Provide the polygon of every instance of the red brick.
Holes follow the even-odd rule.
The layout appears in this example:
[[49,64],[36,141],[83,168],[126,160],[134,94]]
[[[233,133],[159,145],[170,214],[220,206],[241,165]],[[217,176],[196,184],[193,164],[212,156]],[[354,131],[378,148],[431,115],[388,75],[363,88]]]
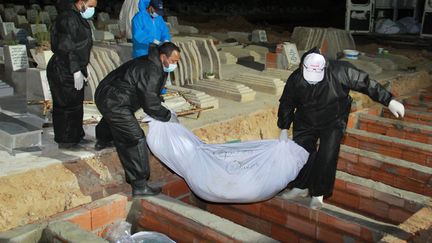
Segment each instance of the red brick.
[[358,161],[359,157],[359,155],[353,153],[347,152],[341,150],[339,154],[339,161],[342,158],[352,163],[356,163]]
[[200,242],[201,239],[192,233],[184,229],[185,228],[178,227],[178,225],[171,225],[170,223],[169,228],[169,232],[168,234],[170,238],[177,242]]
[[90,211],[82,207],[77,208],[72,210],[69,210],[62,214],[57,216],[58,219],[67,221],[73,223],[77,225],[81,228],[85,230],[91,231],[91,215]]
[[333,194],[328,200],[334,202],[339,205],[344,205],[351,208],[357,209],[359,206],[359,197],[348,193],[343,191],[335,190],[334,189]]
[[255,203],[251,204],[233,204],[232,207],[236,208],[249,213],[249,214],[257,216],[260,216],[261,211],[262,203]]
[[210,212],[219,216],[227,219],[241,225],[244,225],[246,221],[246,218],[244,214],[236,210],[232,209],[228,207],[216,205],[209,204],[206,209]]
[[381,167],[383,163],[382,162],[375,159],[362,156],[359,156],[359,163],[369,165],[367,166],[376,167],[372,169],[380,168]]
[[323,226],[330,229],[336,229],[342,232],[343,232],[347,233],[356,237],[359,237],[361,234],[361,226],[335,217],[328,214],[322,211],[319,211],[318,218],[319,225],[317,226]]
[[271,206],[265,205],[263,205],[261,209],[261,215],[260,215],[262,219],[268,220],[273,223],[278,223],[276,224],[284,225],[287,221],[288,216],[287,214],[281,213],[281,210],[277,208]]
[[336,230],[332,229],[331,230],[321,226],[318,226],[316,232],[316,239],[322,242],[334,243],[335,242],[344,242],[343,234],[340,233],[335,231]]
[[402,154],[401,159],[417,163],[418,164],[427,166],[432,167],[430,163],[428,166],[427,160],[431,158],[431,157],[430,153],[429,156],[423,152],[422,151],[414,150],[408,151],[410,150],[404,150]]
[[359,209],[363,211],[368,212],[373,215],[380,217],[384,219],[388,219],[388,212],[389,208],[388,204],[379,201],[362,198],[360,198],[359,207]]
[[295,217],[291,215],[289,215],[286,221],[285,226],[302,234],[308,236],[314,236],[316,231],[316,227],[315,223],[300,217]]
[[248,215],[245,215],[245,223],[246,227],[250,229],[265,235],[271,235],[271,228],[272,224],[271,223],[259,218]]
[[395,176],[382,171],[372,170],[370,175],[370,179],[382,182],[383,183],[390,185],[394,185],[395,183]]
[[127,200],[125,196],[119,200],[114,200],[107,202],[107,204],[100,204],[98,203],[85,206],[90,210],[91,216],[91,229],[93,230],[98,229],[102,227],[112,223],[118,220],[126,218],[126,206]]
[[405,203],[405,201],[403,198],[399,198],[393,195],[386,193],[378,191],[374,191],[373,197],[378,200],[384,202],[389,205],[392,205],[398,207],[403,207]]
[[292,243],[299,242],[300,237],[304,237],[305,236],[301,236],[297,233],[296,232],[281,226],[274,224],[272,224],[271,233],[271,237],[279,241],[284,242],[288,242]]
[[186,194],[190,193],[190,189],[189,188],[183,179],[180,179],[169,183],[164,186],[163,187],[163,193],[171,197],[176,198]]
[[359,163],[355,164],[350,164],[349,162],[346,167],[346,172],[347,172],[354,175],[366,178],[370,178],[371,174],[371,170],[370,168],[360,164]]
[[342,180],[336,179],[338,180],[335,180],[334,188],[340,190],[345,190],[346,188],[346,182]]
[[169,234],[169,224],[167,220],[165,219],[160,218],[157,214],[150,212],[146,212],[142,215],[141,215],[139,220],[138,221],[138,225],[148,230],[154,231],[165,234]]
[[389,219],[390,219],[396,223],[400,224],[401,223],[405,221],[411,216],[412,216],[412,213],[410,213],[399,208],[391,207],[390,206],[389,213]]
[[372,197],[373,193],[373,190],[370,188],[356,184],[347,182],[346,185],[346,190],[352,194],[353,194],[368,198]]

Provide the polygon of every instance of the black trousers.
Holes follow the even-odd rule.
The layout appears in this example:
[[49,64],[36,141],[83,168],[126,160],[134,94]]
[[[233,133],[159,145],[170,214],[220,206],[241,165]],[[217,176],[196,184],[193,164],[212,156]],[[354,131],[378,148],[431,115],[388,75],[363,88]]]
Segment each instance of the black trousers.
[[113,141],[117,151],[120,160],[125,172],[126,182],[130,184],[135,181],[135,182],[147,180],[150,174],[149,163],[149,154],[145,136],[143,131],[134,115],[131,111],[124,110],[118,113],[105,113],[103,117],[96,127],[96,137],[98,141],[107,142]]
[[[347,116],[334,121],[329,125],[319,129],[307,126],[300,122],[294,122],[293,127],[293,140],[308,151],[310,154],[308,161],[302,169],[297,177],[290,185],[297,188],[304,189],[309,189],[310,196],[331,196],[333,189],[335,180],[337,164],[341,140],[343,136],[347,125],[348,113]],[[317,145],[319,139],[319,147]]]
[[54,132],[55,136],[54,140],[58,143],[77,143],[84,137],[83,122],[83,111],[84,87],[80,90],[76,90],[74,86],[74,81],[73,74],[71,74],[63,67],[54,61],[50,61],[47,67],[47,77],[49,84],[53,102],[53,110],[52,115]]

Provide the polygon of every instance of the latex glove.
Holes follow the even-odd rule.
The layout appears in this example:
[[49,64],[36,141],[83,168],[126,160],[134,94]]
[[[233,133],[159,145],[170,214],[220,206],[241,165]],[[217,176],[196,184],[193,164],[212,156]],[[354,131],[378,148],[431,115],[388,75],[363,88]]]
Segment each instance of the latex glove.
[[159,46],[161,43],[159,40],[154,39],[153,42],[155,44]]
[[405,109],[403,104],[395,100],[391,100],[388,107],[389,109],[396,118],[403,117],[404,117],[404,115]]
[[179,121],[176,114],[174,113],[176,112],[171,111],[171,117],[169,121],[167,122],[179,123]]
[[280,134],[279,141],[283,141],[286,142],[288,141],[288,130],[286,129],[282,129]]
[[81,90],[83,88],[84,84],[84,76],[81,71],[78,71],[73,74],[74,80],[74,86],[76,90]]

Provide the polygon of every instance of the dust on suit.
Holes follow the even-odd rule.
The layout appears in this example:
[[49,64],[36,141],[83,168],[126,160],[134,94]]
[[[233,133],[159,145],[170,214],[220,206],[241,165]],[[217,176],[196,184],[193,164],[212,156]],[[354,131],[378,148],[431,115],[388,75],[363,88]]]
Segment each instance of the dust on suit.
[[[350,90],[357,91],[367,95],[373,100],[387,107],[392,99],[392,94],[376,81],[369,78],[368,74],[356,68],[352,64],[342,61],[327,61],[324,73],[324,79],[316,84],[309,84],[304,78],[302,73],[303,61],[307,54],[318,51],[311,50],[303,55],[300,67],[291,74],[286,83],[280,102],[277,125],[281,129],[289,129],[293,122],[293,140],[307,150],[310,154],[309,159],[296,178],[291,184],[294,188],[309,189],[310,196],[330,196],[333,190],[335,179],[337,163],[340,146],[347,124],[348,117],[351,107],[352,99],[349,94]],[[317,149],[318,139],[320,144]]]
[[83,119],[83,111],[84,89],[76,90],[74,86],[74,79],[73,74],[78,71],[81,71],[84,77],[88,77],[87,66],[89,62],[91,49],[93,44],[92,39],[92,35],[89,23],[85,19],[81,17],[80,13],[72,4],[69,8],[60,12],[52,26],[51,33],[51,47],[54,54],[49,61],[47,68],[47,76],[53,100],[53,110],[52,117],[55,136],[54,140],[58,143],[78,143],[84,136],[84,132],[82,127]]
[[152,46],[149,50],[149,55],[143,56],[129,61],[110,73],[107,77],[102,80],[95,92],[95,98],[96,104],[103,117],[96,128],[96,136],[98,140],[106,143],[113,141],[125,172],[126,178],[126,182],[133,185],[134,182],[147,180],[150,174],[148,158],[148,150],[145,136],[134,114],[138,109],[142,108],[146,114],[160,121],[169,121],[171,117],[171,112],[162,105],[160,95],[167,78],[167,73],[163,71],[163,65],[160,60],[158,48]]

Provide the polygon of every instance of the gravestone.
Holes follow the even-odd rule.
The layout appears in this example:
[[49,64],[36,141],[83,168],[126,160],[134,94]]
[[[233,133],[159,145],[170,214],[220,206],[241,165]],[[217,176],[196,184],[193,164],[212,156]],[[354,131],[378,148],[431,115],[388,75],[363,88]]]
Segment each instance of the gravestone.
[[113,34],[114,36],[118,37],[120,36],[120,32],[119,25],[117,24],[107,24],[106,26],[106,30]]
[[110,17],[108,13],[102,12],[100,13],[98,13],[98,21],[105,22],[110,20]]
[[21,15],[17,15],[14,22],[15,22],[16,26],[19,26],[20,27],[24,25],[28,24],[27,18],[25,16]]
[[26,12],[25,6],[23,5],[15,5],[14,7],[15,13],[20,14],[25,14]]
[[51,20],[54,20],[57,16],[58,15],[57,10],[55,7],[56,6],[51,5],[47,5],[44,7],[44,11],[48,12],[48,13],[51,18]]
[[38,10],[32,9],[28,10],[27,11],[27,19],[29,23],[33,24],[37,22],[38,16],[39,15]]
[[[37,68],[27,68],[26,71],[26,93],[27,101],[43,101],[52,100],[51,94],[47,78],[46,70],[41,69]],[[39,105],[27,105],[27,111],[44,119],[48,114],[43,114],[43,106]]]
[[29,66],[29,62],[27,54],[27,50],[25,45],[6,45],[5,47],[4,45],[4,49],[5,77],[5,81],[9,82],[13,81],[11,76],[13,71],[22,70],[20,69],[28,68]]
[[31,24],[30,27],[31,27],[31,31],[33,36],[37,34],[38,33],[44,32],[48,32],[47,25],[45,24]]
[[15,24],[12,22],[5,22],[1,23],[1,35],[3,39],[12,39],[14,38]]
[[284,41],[283,49],[283,53],[285,56],[287,60],[287,68],[285,69],[293,69],[297,68],[300,63],[300,57],[295,43],[285,42]]
[[40,23],[49,25],[51,24],[51,20],[48,12],[44,11],[42,11],[39,13]]
[[252,42],[257,43],[264,42],[264,43],[268,41],[267,38],[266,31],[264,30],[254,30],[252,33]]
[[24,150],[27,148],[41,146],[42,144],[42,129],[36,127],[15,118],[7,115],[3,113],[0,113],[0,147],[13,154],[14,150]]
[[14,20],[16,15],[17,15],[14,9],[15,8],[5,8],[4,13],[4,21],[9,22],[13,22]]
[[32,4],[30,8],[34,10],[41,11],[41,8],[39,4]]

